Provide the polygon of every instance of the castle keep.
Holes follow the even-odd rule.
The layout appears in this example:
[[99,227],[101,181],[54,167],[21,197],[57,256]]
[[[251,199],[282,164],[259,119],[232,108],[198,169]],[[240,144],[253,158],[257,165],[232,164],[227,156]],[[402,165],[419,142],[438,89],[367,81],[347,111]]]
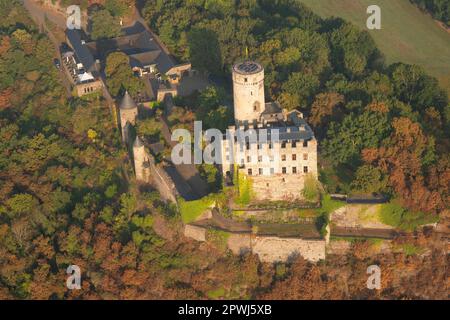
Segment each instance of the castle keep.
[[237,130],[249,133],[257,137],[256,141],[247,136],[238,143],[231,144],[224,138],[222,142],[222,168],[223,174],[227,181],[236,180],[235,174],[244,179],[250,179],[253,193],[255,200],[268,200],[272,201],[283,200],[295,200],[302,199],[302,193],[306,176],[310,175],[317,179],[317,141],[312,130],[303,118],[302,112],[294,111],[288,112],[275,102],[265,103],[264,86],[264,68],[258,63],[251,60],[235,64],[232,70],[233,74],[234,104],[235,125],[228,128],[230,134],[234,134]]
[[[234,103],[235,125],[229,127],[221,143],[221,163],[223,176],[226,182],[246,180],[250,186],[252,199],[258,201],[289,201],[302,200],[306,177],[317,179],[317,141],[312,130],[303,118],[302,113],[296,110],[289,112],[281,107],[277,102],[265,102],[264,85],[264,69],[261,64],[253,61],[247,61],[236,64],[232,69]],[[133,143],[129,139],[129,128],[135,125],[138,109],[136,104],[127,91],[119,106],[121,130],[124,141],[127,145]],[[133,150],[135,163],[136,176],[139,181],[149,181],[147,165],[149,154],[144,149],[142,141],[136,140]]]

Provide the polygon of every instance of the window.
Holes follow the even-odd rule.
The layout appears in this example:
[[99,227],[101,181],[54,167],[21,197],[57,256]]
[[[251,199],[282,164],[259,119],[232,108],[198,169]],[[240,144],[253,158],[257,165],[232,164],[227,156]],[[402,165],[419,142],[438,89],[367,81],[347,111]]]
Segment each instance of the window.
[[258,156],[258,162],[262,162],[262,156]]
[[245,161],[244,160],[242,157],[241,162],[242,167],[243,166]]
[[253,96],[253,92],[251,90],[251,96]]
[[270,174],[274,174],[275,171],[274,168],[270,168]]
[[259,175],[263,175],[263,168],[259,168]]
[[308,168],[309,167],[305,166],[304,165],[303,170],[304,173],[308,173]]
[[282,155],[281,159],[282,157],[282,161],[286,161],[286,155]]
[[306,141],[303,141],[303,147],[308,147],[308,141],[304,140]]
[[244,78],[244,82],[248,82],[248,78]]
[[282,167],[282,173],[285,174],[286,174],[287,170],[286,171],[286,167]]
[[269,149],[273,149],[273,144],[271,141],[269,144]]
[[295,174],[297,173],[297,168],[295,167],[292,168],[292,173]]
[[296,161],[296,154],[292,154],[292,160],[295,161]]
[[247,163],[250,163],[251,161],[251,156],[247,156]]
[[274,161],[274,157],[272,154],[270,157],[270,161],[273,162]]
[[246,149],[249,150],[250,150],[250,143],[248,142],[246,142]]
[[226,161],[228,162],[230,159],[229,155],[226,156]]
[[286,148],[286,142],[282,142],[281,144],[281,148]]
[[291,144],[292,148],[296,148],[297,144],[297,142],[296,141],[292,141],[292,146]]
[[252,175],[252,170],[250,167],[248,170],[248,175],[252,176],[250,175]]
[[308,155],[309,154],[305,153],[303,155],[303,160],[308,160]]

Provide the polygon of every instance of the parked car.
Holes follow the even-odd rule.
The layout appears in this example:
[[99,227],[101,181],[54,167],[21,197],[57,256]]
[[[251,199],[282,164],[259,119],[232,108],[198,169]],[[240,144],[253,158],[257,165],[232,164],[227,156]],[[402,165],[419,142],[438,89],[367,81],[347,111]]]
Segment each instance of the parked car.
[[63,44],[62,42],[60,46],[59,50],[60,48],[60,53],[62,54],[64,53],[72,50],[67,43],[63,42]]
[[53,61],[54,64],[57,69],[60,69],[61,68],[61,64],[59,59],[55,58]]

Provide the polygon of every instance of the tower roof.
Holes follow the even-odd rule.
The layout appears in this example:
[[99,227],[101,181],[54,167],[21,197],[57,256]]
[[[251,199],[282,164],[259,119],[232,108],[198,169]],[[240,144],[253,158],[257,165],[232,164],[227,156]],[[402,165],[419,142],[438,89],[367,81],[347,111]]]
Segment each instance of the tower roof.
[[133,145],[133,147],[137,148],[145,146],[144,145],[143,143],[139,136],[137,136]]
[[263,69],[262,65],[257,62],[246,60],[248,61],[241,62],[234,65],[233,70],[235,72],[244,75],[249,75],[258,73],[262,71],[263,71]]
[[137,106],[135,102],[129,94],[127,90],[125,93],[125,94],[122,99],[119,106],[120,109],[132,109],[137,108]]

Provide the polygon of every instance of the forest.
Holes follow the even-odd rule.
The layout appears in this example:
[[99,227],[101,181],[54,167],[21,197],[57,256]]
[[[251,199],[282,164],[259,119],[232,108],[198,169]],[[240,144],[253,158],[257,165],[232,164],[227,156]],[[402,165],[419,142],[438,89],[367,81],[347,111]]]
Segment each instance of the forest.
[[[448,260],[441,242],[433,233],[419,233],[413,237],[398,240],[398,245],[412,244],[423,246],[429,255],[371,252],[366,241],[353,241],[350,253],[344,256],[330,256],[325,263],[312,264],[299,257],[290,262],[271,265],[259,262],[255,255],[233,256],[220,244],[188,242],[182,234],[182,222],[174,207],[163,204],[154,189],[138,187],[132,179],[133,173],[110,109],[101,97],[67,98],[52,62],[52,43],[33,23],[18,0],[0,0],[0,11],[3,18],[0,22],[0,299],[151,299],[264,298],[268,299],[385,298],[445,298]],[[267,71],[266,84],[271,96],[290,109],[299,108],[308,116],[323,144],[323,180],[330,190],[356,189],[388,192],[402,200],[404,205],[414,210],[425,210],[431,214],[443,209],[448,199],[448,138],[449,114],[447,96],[425,72],[413,66],[403,65],[385,66],[370,37],[340,20],[322,20],[297,3],[289,0],[269,1],[212,1],[172,1],[148,1],[144,11],[149,22],[180,59],[190,58],[199,70],[203,68],[220,79],[228,77],[230,64],[243,56],[247,47],[250,55],[263,63]],[[367,264],[380,263],[385,272],[382,291],[370,291],[365,286]],[[66,268],[73,264],[80,266],[82,273],[82,290],[67,290],[66,285]],[[213,110],[220,107],[221,99],[214,99],[223,91],[216,89],[204,94],[200,100]],[[332,179],[340,172],[354,172],[354,180]],[[356,137],[354,142],[348,140],[351,133]]]

